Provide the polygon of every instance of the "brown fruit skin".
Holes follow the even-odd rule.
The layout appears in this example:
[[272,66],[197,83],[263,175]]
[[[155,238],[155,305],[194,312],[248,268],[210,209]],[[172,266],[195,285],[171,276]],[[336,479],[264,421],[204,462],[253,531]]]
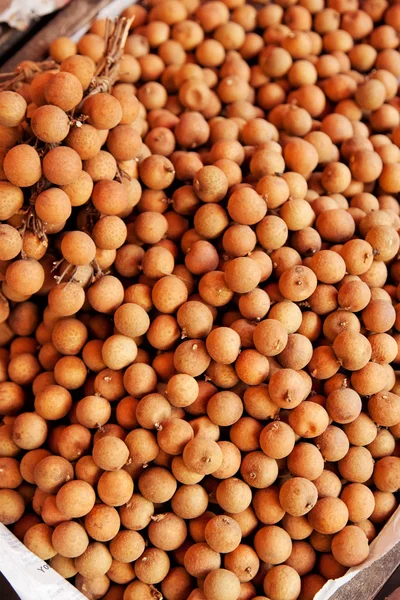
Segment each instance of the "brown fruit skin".
[[320,533],[327,534],[332,534],[341,530],[346,524],[348,520],[349,514],[346,504],[338,498],[328,497],[320,499],[315,506],[310,512],[308,516],[308,520],[313,528]]
[[299,597],[301,589],[301,582],[300,577],[296,571],[291,567],[287,565],[278,565],[269,570],[263,582],[263,586],[265,594],[272,599],[279,600],[295,600]]
[[376,462],[374,469],[373,479],[376,486],[380,491],[393,493],[399,490],[400,484],[400,458],[393,456],[387,456]]
[[355,566],[363,562],[368,557],[369,553],[368,541],[366,535],[360,528],[351,525],[343,528],[339,533],[335,535],[332,541],[332,553],[336,560],[341,564],[347,567]]

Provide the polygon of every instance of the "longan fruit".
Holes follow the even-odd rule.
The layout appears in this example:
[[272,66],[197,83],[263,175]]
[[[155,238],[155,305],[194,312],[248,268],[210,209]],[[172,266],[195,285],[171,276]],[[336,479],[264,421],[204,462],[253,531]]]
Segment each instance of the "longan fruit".
[[304,401],[290,412],[289,417],[289,423],[296,434],[304,438],[316,437],[324,433],[329,424],[329,416],[326,410],[321,406],[313,402]]
[[372,491],[366,486],[360,483],[353,483],[346,486],[343,490],[340,497],[345,503],[349,512],[349,520],[355,523],[358,523],[367,519],[371,516],[375,506],[375,500]]
[[361,398],[354,390],[347,388],[340,388],[333,391],[328,395],[326,402],[326,409],[330,417],[335,421],[342,424],[350,423],[358,417],[362,408]]
[[355,420],[348,424],[344,425],[343,429],[351,444],[357,446],[365,446],[373,442],[377,435],[377,427],[370,417],[362,411]]
[[337,561],[331,552],[330,547],[325,553],[321,555],[319,563],[319,569],[323,576],[329,579],[334,578],[336,579],[341,577],[345,574],[347,569]]
[[216,516],[214,512],[207,511],[195,519],[192,519],[189,525],[189,532],[195,543],[205,542],[205,528],[208,523],[212,518]]
[[29,483],[35,483],[34,472],[36,466],[42,459],[51,455],[50,451],[43,448],[33,450],[29,451],[23,456],[19,465],[19,469],[23,479]]
[[281,408],[294,408],[304,400],[305,390],[304,382],[299,372],[292,369],[277,369],[270,377],[269,391],[272,401]]
[[204,580],[204,589],[206,600],[238,600],[241,588],[239,580],[236,575],[229,570],[223,569],[216,569],[209,573]]
[[102,471],[95,463],[91,456],[83,456],[76,462],[75,467],[75,474],[77,479],[81,479],[90,483],[93,487],[97,484],[102,473]]
[[90,175],[86,171],[82,171],[77,180],[70,184],[66,185],[61,188],[68,196],[70,200],[71,206],[80,206],[87,203],[91,195],[93,187],[93,181]]
[[92,542],[80,556],[75,559],[75,565],[79,573],[83,576],[92,579],[99,577],[107,572],[111,566],[112,562],[112,558],[105,544],[98,542]]
[[378,299],[372,299],[366,308],[363,310],[362,317],[364,324],[367,329],[376,333],[382,333],[388,331],[393,325],[395,321],[395,311],[391,303]]
[[211,361],[211,358],[207,352],[205,343],[201,340],[192,339],[180,344],[174,353],[174,365],[178,372],[196,377],[200,375],[205,371],[206,371]]
[[369,553],[368,541],[366,535],[360,528],[351,525],[345,527],[338,533],[334,537],[332,541],[332,553],[335,559],[341,564],[347,567],[355,566],[363,562],[368,557]]
[[43,504],[41,512],[41,517],[45,523],[51,526],[55,526],[59,524],[65,520],[65,516],[59,511],[56,505],[56,499],[55,495],[48,495]]
[[159,503],[166,502],[171,499],[175,492],[177,487],[177,482],[171,473],[165,469],[160,467],[151,467],[142,473],[139,479],[139,488],[143,496],[148,500],[155,503]]
[[10,263],[6,271],[5,276],[6,282],[10,289],[19,294],[23,294],[25,297],[29,295],[36,294],[42,288],[45,277],[45,273],[41,263],[36,260],[31,258],[20,259]]
[[31,120],[31,128],[36,137],[47,143],[58,143],[67,137],[70,129],[70,124],[67,114],[60,107],[49,105],[45,105],[37,108],[33,114]]
[[2,381],[0,384],[0,411],[2,415],[12,415],[22,411],[24,406],[26,397],[23,388],[19,384],[9,381]]
[[322,473],[314,482],[318,492],[318,497],[319,499],[327,497],[339,497],[342,487],[341,481],[337,475],[332,471],[325,469]]
[[263,428],[262,424],[254,418],[245,416],[240,418],[231,428],[229,433],[231,441],[242,451],[250,452],[256,450],[260,447],[259,439]]
[[129,450],[126,444],[119,438],[111,436],[107,436],[95,442],[92,453],[95,463],[104,470],[109,471],[115,471],[120,469],[127,461],[129,457]]
[[21,494],[15,490],[11,489],[0,489],[1,510],[0,511],[0,522],[5,525],[9,525],[17,522],[22,516],[25,510],[25,503]]
[[217,487],[216,498],[219,504],[223,510],[233,514],[241,512],[249,506],[251,501],[251,489],[245,482],[233,477],[232,478],[221,481]]
[[76,417],[79,423],[85,427],[89,428],[102,427],[109,419],[111,415],[111,406],[107,399],[95,395],[93,396],[87,396],[80,400],[76,407]]
[[77,518],[86,515],[93,507],[95,503],[95,493],[93,489],[86,481],[76,480],[72,480],[64,484],[57,493],[56,500],[57,508],[68,518]]
[[272,401],[269,394],[267,384],[260,384],[262,385],[253,386],[245,390],[243,397],[244,406],[248,414],[252,417],[258,419],[267,419],[276,417],[279,413],[279,409]]
[[349,513],[345,502],[338,498],[332,497],[320,498],[308,515],[308,519],[313,529],[323,534],[332,534],[337,532],[344,528],[349,518]]
[[286,300],[287,299],[296,302],[303,301],[310,297],[317,287],[317,278],[313,271],[308,267],[297,265],[290,268],[283,272],[279,280],[279,290]]
[[235,363],[235,370],[241,381],[249,385],[257,385],[263,382],[267,376],[269,371],[269,363],[267,357],[252,349],[242,351]]
[[145,395],[140,401],[136,408],[136,417],[139,424],[146,429],[159,429],[162,427],[162,423],[169,420],[171,416],[171,406],[163,395],[156,393]]
[[7,127],[16,127],[24,120],[27,107],[26,100],[18,93],[9,90],[1,91],[0,98],[0,108],[2,115],[0,120],[0,124]]
[[286,512],[283,517],[282,522],[283,527],[289,534],[292,540],[301,540],[309,537],[313,530],[306,517],[304,516],[293,516]]
[[[113,483],[122,483],[122,473],[124,477],[124,497],[121,493],[121,489],[119,495],[115,489],[113,494],[109,488],[109,484],[112,483],[109,477],[104,479],[105,475],[110,475],[110,473],[103,474],[103,483],[100,479],[102,493],[100,496],[100,484],[98,488],[99,495],[104,502],[110,505],[121,506],[120,511],[121,522],[127,529],[134,530],[140,530],[146,527],[150,522],[151,518],[154,513],[154,507],[152,503],[138,494],[132,494],[133,488],[133,483],[129,474],[125,470],[115,472],[113,479],[118,478],[119,481],[113,481]],[[130,485],[130,494],[127,492]],[[106,501],[106,495],[108,496]]]
[[193,437],[193,431],[189,423],[181,419],[172,419],[163,425],[162,429],[157,434],[157,441],[161,449],[168,453],[170,455],[180,455],[186,445]]
[[230,391],[221,391],[211,397],[207,404],[207,414],[214,423],[220,426],[229,426],[234,424],[242,416],[243,410],[243,403],[238,395]]
[[18,462],[14,458],[8,457],[2,457],[0,460],[0,482],[1,488],[14,489],[18,487],[22,483],[23,479],[20,470]]
[[84,524],[85,522],[85,528],[91,538],[97,541],[104,542],[111,540],[117,535],[120,527],[120,519],[117,511],[115,508],[102,504],[96,504],[90,512],[85,517]]
[[284,482],[284,483],[281,487],[279,495],[279,501],[283,509],[289,514],[296,517],[302,516],[308,513],[316,504],[318,497],[317,490],[314,484],[307,479],[300,477],[294,477]]
[[[349,334],[350,333],[356,334],[360,332],[360,322],[356,316],[349,311],[341,310],[337,310],[328,315],[325,319],[323,326],[323,333],[330,342],[334,342],[335,338],[341,333],[345,331]],[[348,340],[348,335],[344,337],[345,347]]]
[[152,291],[152,299],[155,307],[161,312],[166,314],[170,314],[174,312],[183,304],[187,301],[188,295],[187,288],[184,282],[178,277],[174,275],[168,275],[158,280],[155,284]]
[[[2,206],[0,211],[0,215],[3,220],[11,218],[22,207],[24,199],[22,190],[19,186],[14,185],[7,181],[0,181],[0,189],[2,200]],[[9,260],[7,257],[1,260]],[[5,244],[5,240],[3,240],[3,244]]]
[[13,424],[3,424],[0,430],[0,446],[2,455],[8,457],[14,457],[18,455],[20,451],[19,447],[13,440]]
[[137,355],[137,346],[133,339],[125,335],[115,334],[105,341],[102,348],[102,357],[107,367],[114,370],[122,369],[126,367],[134,361]]
[[193,403],[199,395],[199,386],[196,380],[192,376],[185,374],[176,374],[168,381],[166,389],[166,394],[170,403],[174,406],[179,407],[185,407]]
[[375,507],[373,512],[370,518],[373,524],[380,524],[385,522],[388,520],[395,510],[397,505],[396,500],[394,494],[387,492],[383,492],[379,490],[374,490],[373,493],[375,500]]
[[26,450],[31,450],[40,447],[46,439],[48,430],[46,421],[39,414],[32,412],[23,412],[14,421],[12,433],[14,443],[19,447]]
[[326,461],[335,462],[342,459],[347,453],[349,449],[349,441],[345,433],[339,428],[333,425],[330,425],[315,439],[317,447]]
[[172,567],[167,575],[161,584],[161,590],[165,597],[176,598],[176,599],[188,597],[193,587],[191,577],[182,566]]
[[73,356],[62,356],[57,362],[54,367],[54,373],[55,383],[67,389],[72,390],[79,388],[85,383],[87,375],[87,368],[84,362],[79,357]]
[[372,455],[374,459],[378,458],[382,458],[390,455],[394,452],[396,443],[394,437],[391,432],[385,429],[380,429],[375,439],[367,446]]
[[221,563],[221,559],[220,555],[209,547],[207,543],[202,542],[191,545],[184,556],[184,567],[191,576],[204,578],[209,573],[220,567]]
[[60,554],[56,554],[53,558],[50,559],[50,566],[59,574],[66,579],[68,579],[76,575],[77,571],[75,567],[73,559],[61,556]]
[[260,322],[256,327],[253,334],[253,339],[256,349],[262,354],[266,356],[275,356],[281,353],[285,348],[288,341],[288,334],[284,325],[279,321],[271,317]]
[[36,464],[34,471],[34,480],[36,484],[43,492],[50,493],[56,493],[60,489],[62,485],[70,480],[74,478],[74,469],[69,461],[61,457],[51,455],[46,457],[45,457]]
[[239,354],[240,348],[240,337],[234,330],[228,327],[217,327],[210,332],[206,340],[206,347],[208,352],[212,359],[223,364],[229,364],[235,361]]
[[309,479],[312,481],[318,477],[322,472],[324,467],[324,463],[322,455],[318,449],[311,444],[305,443],[297,443],[288,457],[287,462],[287,466],[292,475]]
[[280,459],[288,456],[293,449],[295,442],[295,434],[293,430],[289,425],[282,421],[275,421],[265,426],[260,435],[260,444],[261,448],[266,455],[276,459]]
[[395,341],[389,334],[385,333],[381,333],[377,334],[373,334],[369,336],[369,340],[371,345],[372,351],[371,360],[378,363],[390,363],[395,357],[395,351],[397,355],[397,352],[395,346]]
[[106,574],[94,577],[85,577],[78,572],[75,578],[75,585],[78,590],[82,593],[84,592],[93,596],[104,596],[109,589],[110,585],[110,579]]
[[88,120],[91,125],[100,130],[112,129],[118,125],[122,117],[122,108],[117,98],[107,93],[99,93],[90,96],[86,99],[83,105],[83,110],[86,115],[88,115]]
[[[187,468],[181,456],[177,456],[172,459],[171,469],[173,474],[178,481],[186,485],[191,485],[196,484],[204,478],[204,475],[196,473]],[[235,472],[238,470],[239,466],[238,466]]]
[[85,160],[83,164],[83,168],[89,175],[94,182],[104,179],[111,179],[115,177],[117,170],[117,164],[115,158],[108,151],[100,150],[93,158]]
[[375,538],[377,534],[376,533],[376,529],[374,525],[371,521],[367,519],[367,520],[357,523],[355,524],[362,529],[367,537],[369,543],[373,541]]
[[143,537],[138,532],[129,530],[120,530],[110,542],[109,548],[114,560],[118,560],[120,562],[128,563],[137,559],[143,552],[145,548],[145,543]]
[[218,444],[221,449],[223,456],[222,464],[217,470],[213,472],[213,477],[217,479],[226,479],[236,474],[239,469],[240,465],[240,452],[238,448],[232,443],[227,441],[218,442]]
[[399,489],[399,464],[398,457],[392,456],[386,456],[377,461],[374,468],[373,479],[376,486],[380,491],[393,493]]
[[288,600],[294,600],[299,597],[301,589],[301,582],[300,577],[295,569],[287,565],[279,565],[272,568],[267,572],[263,585],[265,594],[269,596],[273,600],[283,600],[284,598]]
[[374,462],[370,453],[366,448],[355,446],[351,446],[345,457],[338,462],[339,472],[344,478],[353,483],[365,483],[372,475],[374,468]]
[[252,503],[257,519],[263,523],[269,525],[275,524],[283,518],[285,512],[280,504],[279,497],[279,491],[277,487],[273,486],[268,486],[270,487],[258,491],[254,494]]
[[368,402],[368,412],[373,420],[378,426],[391,427],[397,424],[400,420],[400,399],[397,395],[387,391],[383,391],[372,395]]
[[[42,175],[42,167],[39,155],[34,148],[26,144],[21,144],[10,149],[4,158],[3,165],[4,172],[9,182],[15,186],[22,187],[28,187],[37,183]],[[16,193],[12,188],[8,187],[7,192],[15,197]]]
[[73,424],[68,426],[60,432],[58,443],[58,450],[61,455],[68,460],[77,460],[82,454],[88,450],[91,444],[91,435],[88,429],[79,424]]
[[228,262],[225,268],[224,274],[226,283],[233,292],[242,293],[247,293],[253,290],[258,284],[261,278],[261,269],[259,265],[249,257],[238,257]]
[[345,283],[341,286],[338,295],[338,302],[340,307],[351,312],[357,312],[364,309],[370,301],[371,297],[371,292],[367,284],[361,281],[356,281],[352,280]]
[[155,459],[159,451],[159,447],[154,436],[150,431],[138,428],[130,432],[125,438],[125,442],[128,447],[131,459],[133,464],[138,464],[143,466]]
[[33,525],[25,534],[23,541],[24,545],[32,552],[38,556],[43,560],[47,560],[58,554],[52,544],[52,538],[53,528],[44,523],[38,523],[40,524]]
[[85,91],[88,87],[94,74],[95,69],[95,65],[92,59],[87,56],[83,56],[73,53],[71,56],[64,57],[60,65],[60,70],[64,72],[69,72],[76,76],[80,82]]
[[51,149],[45,156],[43,160],[43,174],[50,182],[56,185],[63,186],[71,184],[80,176],[82,169],[82,162],[78,153],[71,148],[64,146],[58,146],[58,147]]
[[[110,506],[120,506],[129,502],[133,492],[133,482],[131,476],[125,471],[122,469],[118,471],[108,471],[103,473],[98,481],[97,492],[101,500],[106,504]],[[122,514],[120,512],[121,520],[123,519]],[[122,523],[126,526],[124,522]]]
[[292,547],[292,551],[289,557],[285,563],[293,568],[297,571],[300,576],[304,576],[312,570],[315,564],[316,560],[316,556],[315,552],[313,548],[309,543],[302,541],[294,541]]
[[275,460],[267,456],[261,452],[257,451],[247,454],[243,459],[240,472],[246,482],[253,487],[258,488],[264,488],[274,483],[278,475],[278,466]]
[[183,459],[186,465],[190,470],[203,475],[212,473],[218,469],[221,465],[223,456],[220,448],[214,441],[201,438],[196,438],[188,442],[183,451]]
[[285,327],[288,333],[291,334],[298,330],[302,323],[303,315],[310,314],[315,314],[313,313],[301,313],[301,311],[295,303],[288,300],[283,300],[275,303],[271,308],[268,314],[269,319],[274,319],[282,323]]
[[190,300],[180,306],[177,313],[177,321],[182,330],[182,333],[191,338],[199,338],[206,337],[211,330],[213,321],[213,316],[209,308],[202,302]]
[[150,523],[148,531],[150,540],[153,545],[165,551],[175,550],[180,547],[185,540],[187,535],[187,528],[184,520],[172,513],[168,512],[163,514],[159,514],[152,517],[152,522]]

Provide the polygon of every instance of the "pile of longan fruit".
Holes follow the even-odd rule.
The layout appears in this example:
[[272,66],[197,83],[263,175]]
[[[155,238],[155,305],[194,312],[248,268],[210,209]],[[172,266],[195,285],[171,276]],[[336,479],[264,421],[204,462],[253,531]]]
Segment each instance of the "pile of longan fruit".
[[[398,0],[284,0],[254,5],[243,0],[153,0],[127,8],[115,24],[97,19],[77,44],[65,36],[52,41],[48,67],[26,61],[0,83],[0,520],[31,550],[93,600],[311,600],[326,583],[367,559],[370,543],[397,509],[400,483],[400,97],[400,4]],[[121,22],[128,31],[123,52],[107,39]]]

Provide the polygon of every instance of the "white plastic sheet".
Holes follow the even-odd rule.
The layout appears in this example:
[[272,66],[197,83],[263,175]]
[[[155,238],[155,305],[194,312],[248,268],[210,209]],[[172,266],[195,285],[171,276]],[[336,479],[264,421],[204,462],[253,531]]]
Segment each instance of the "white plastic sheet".
[[44,561],[39,558],[25,547],[4,525],[0,524],[0,570],[22,600],[85,600],[84,596],[72,585],[55,571]]

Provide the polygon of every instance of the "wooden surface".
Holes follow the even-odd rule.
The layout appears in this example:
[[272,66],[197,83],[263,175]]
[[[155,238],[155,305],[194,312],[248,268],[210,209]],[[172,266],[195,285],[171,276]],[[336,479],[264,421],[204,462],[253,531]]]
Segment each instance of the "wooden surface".
[[[370,567],[357,575],[347,584],[343,586],[332,596],[331,600],[385,600],[400,584],[400,573],[397,569],[399,561],[400,549],[400,542],[392,550],[379,560],[375,561]],[[390,578],[391,584],[386,588],[385,584]],[[400,600],[399,594],[395,599]]]
[[12,72],[20,61],[27,59],[35,61],[40,61],[45,59],[48,55],[48,49],[51,41],[60,36],[70,36],[87,23],[91,21],[102,8],[109,3],[109,0],[72,0],[72,2],[59,12],[37,33],[19,50],[8,60],[2,66],[2,72]]

